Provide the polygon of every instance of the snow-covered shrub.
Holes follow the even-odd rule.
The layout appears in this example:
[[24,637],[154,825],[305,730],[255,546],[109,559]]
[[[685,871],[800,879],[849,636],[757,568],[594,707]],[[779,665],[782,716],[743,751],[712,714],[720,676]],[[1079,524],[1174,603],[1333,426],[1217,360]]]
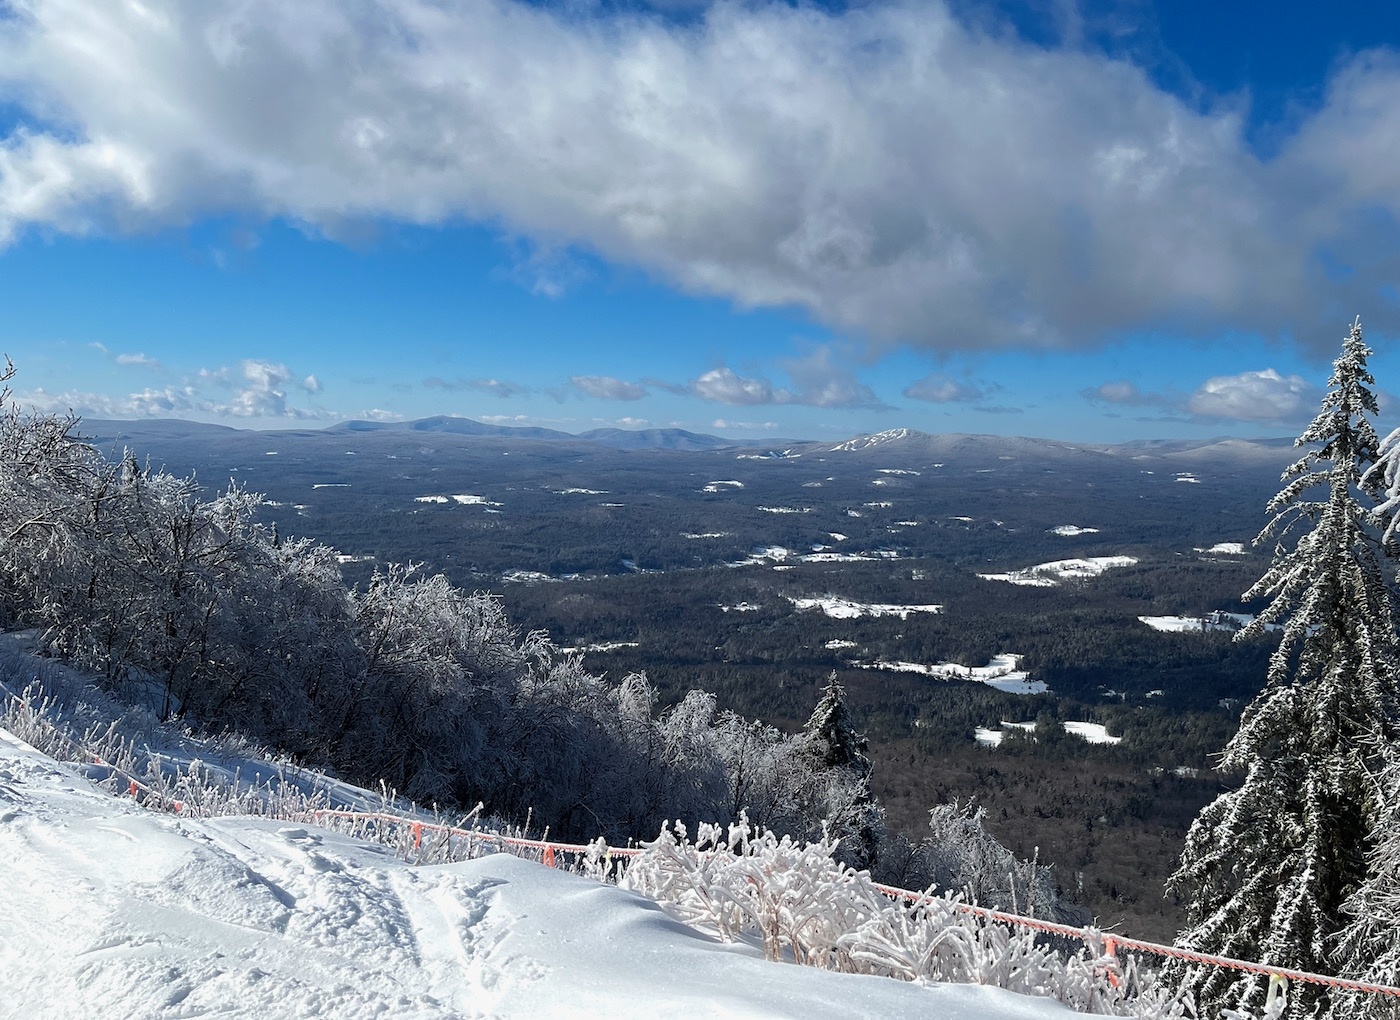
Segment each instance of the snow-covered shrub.
[[1091,920],[1083,910],[1060,900],[1051,867],[1019,859],[984,828],[985,810],[971,801],[965,803],[954,801],[930,810],[930,834],[916,844],[902,835],[885,840],[873,870],[882,882],[905,888],[931,888],[940,892],[961,893],[968,901],[994,908],[1079,926]]
[[628,866],[621,884],[667,904],[679,918],[730,940],[751,937],[761,940],[766,956],[844,972],[875,974],[904,979],[989,984],[1025,994],[1052,997],[1082,1012],[1163,1020],[1191,1015],[1190,1000],[1161,984],[1131,956],[1125,963],[1106,953],[1106,942],[1096,938],[1075,954],[1066,956],[1028,930],[1015,928],[969,910],[960,893],[929,894],[912,903],[891,899],[876,886],[868,872],[851,869],[832,858],[836,843],[831,838],[803,844],[742,823],[730,826],[700,825],[692,842],[683,824],[665,827]]

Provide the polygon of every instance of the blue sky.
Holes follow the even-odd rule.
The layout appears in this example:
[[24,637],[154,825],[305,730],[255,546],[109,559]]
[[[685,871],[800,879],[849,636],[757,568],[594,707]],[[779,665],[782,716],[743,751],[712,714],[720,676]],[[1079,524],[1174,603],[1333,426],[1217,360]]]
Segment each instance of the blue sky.
[[1345,327],[1361,314],[1381,390],[1400,385],[1400,16],[1389,3],[883,3],[838,5],[371,0],[209,0],[34,0],[0,8],[0,346],[15,362],[20,403],[95,417],[184,417],[261,428],[444,414],[560,428],[674,426],[735,436],[835,437],[899,426],[1084,440],[1294,434],[1312,413]]

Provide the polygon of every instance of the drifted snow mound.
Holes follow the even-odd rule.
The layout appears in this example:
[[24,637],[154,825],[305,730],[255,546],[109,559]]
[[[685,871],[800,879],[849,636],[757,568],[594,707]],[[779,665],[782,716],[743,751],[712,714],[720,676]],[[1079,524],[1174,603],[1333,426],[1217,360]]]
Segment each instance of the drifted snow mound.
[[1058,1020],[1071,1014],[1060,1004],[973,985],[923,985],[766,962],[757,947],[718,941],[680,923],[639,895],[502,854],[444,866],[410,867],[376,846],[312,827],[246,817],[193,821],[151,812],[98,791],[70,770],[0,731],[0,859],[5,862],[4,910],[0,910],[0,1013],[24,1018],[146,1018],[214,1015],[258,1018],[508,1018],[688,1016],[766,1018],[940,1017],[949,1020]]

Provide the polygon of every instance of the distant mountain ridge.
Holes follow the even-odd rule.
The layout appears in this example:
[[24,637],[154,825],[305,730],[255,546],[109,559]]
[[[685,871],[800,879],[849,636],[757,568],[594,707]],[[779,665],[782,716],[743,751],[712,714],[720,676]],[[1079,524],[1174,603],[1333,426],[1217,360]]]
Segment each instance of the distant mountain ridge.
[[1296,456],[1291,440],[1218,437],[1199,440],[1138,440],[1116,444],[1071,442],[1051,439],[960,433],[929,433],[901,427],[835,442],[771,438],[733,439],[674,428],[623,429],[604,426],[576,434],[542,427],[494,425],[463,417],[441,415],[409,421],[383,422],[352,420],[317,429],[254,430],[176,419],[107,420],[85,419],[78,430],[89,442],[99,446],[118,442],[187,441],[201,437],[230,438],[241,435],[327,437],[373,434],[430,434],[555,443],[589,444],[623,452],[636,451],[710,452],[771,450],[783,456],[843,454],[890,457],[895,459],[955,457],[999,459],[1024,457],[1052,459],[1095,457],[1148,460],[1185,465],[1229,463],[1256,466],[1288,464]]
[[378,433],[430,433],[559,442],[585,442],[620,450],[656,449],[686,451],[699,451],[791,445],[800,441],[777,439],[732,439],[675,428],[652,428],[633,430],[603,427],[577,434],[541,427],[495,425],[463,417],[439,415],[410,421],[386,422],[358,420],[345,421],[320,429],[253,430],[180,419],[150,419],[126,420],[84,419],[79,430],[84,437],[99,443],[119,439],[190,439],[201,433],[225,436],[243,432],[273,435],[288,433],[333,435]]

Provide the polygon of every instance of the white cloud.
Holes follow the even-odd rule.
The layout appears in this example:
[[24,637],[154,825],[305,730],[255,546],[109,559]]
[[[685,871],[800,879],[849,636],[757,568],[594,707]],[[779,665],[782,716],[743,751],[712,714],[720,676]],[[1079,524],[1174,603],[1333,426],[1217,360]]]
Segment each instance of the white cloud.
[[641,399],[647,395],[647,391],[641,386],[609,376],[574,376],[569,379],[572,385],[590,396],[603,399],[631,401]]
[[1186,409],[1200,417],[1267,422],[1292,420],[1305,416],[1318,406],[1320,395],[1316,388],[1297,375],[1283,376],[1270,367],[1262,371],[1248,371],[1235,375],[1209,378],[1186,402]]
[[[333,412],[301,408],[287,402],[286,384],[297,378],[285,365],[257,359],[243,359],[237,376],[226,367],[215,370],[202,369],[192,374],[182,385],[150,388],[121,397],[73,390],[53,394],[41,388],[16,394],[16,403],[35,411],[47,413],[73,412],[84,417],[106,419],[133,419],[157,417],[247,418],[338,419],[345,416]],[[320,392],[314,376],[306,376],[297,384],[311,393]],[[207,389],[234,389],[228,399],[217,399],[207,393]],[[379,420],[393,420],[400,417],[389,412],[367,411],[360,416],[390,415]],[[151,359],[126,363],[148,365]]]
[[878,399],[869,387],[859,382],[852,371],[833,362],[833,345],[818,345],[807,357],[787,360],[783,364],[792,382],[797,395],[793,398],[794,402],[820,407],[837,407],[888,410],[888,406]]
[[1105,403],[1131,405],[1142,403],[1144,399],[1144,395],[1134,383],[1124,380],[1118,380],[1104,383],[1097,387],[1084,391],[1084,396],[1088,399],[1100,401]]
[[306,376],[301,382],[300,385],[307,393],[315,395],[321,393],[323,386],[314,374]]
[[725,365],[703,374],[688,385],[688,392],[705,400],[737,406],[802,404],[812,406],[888,410],[869,387],[859,381],[852,371],[833,361],[833,344],[816,345],[807,356],[781,361],[793,384],[791,389],[776,386],[765,378],[740,376]]
[[781,426],[776,422],[755,422],[733,421],[720,418],[713,421],[711,427],[717,429],[742,430],[776,430]]
[[236,417],[283,417],[304,418],[317,417],[314,413],[295,408],[286,402],[285,383],[293,376],[285,365],[254,359],[245,359],[241,366],[246,385],[237,391],[223,412]]
[[[1393,155],[1400,132],[1400,61],[1388,53],[1362,53],[1338,71],[1322,104],[1268,162],[1251,153],[1233,107],[1199,112],[1160,90],[1143,70],[1079,47],[1045,48],[963,27],[942,2],[853,5],[836,14],[808,4],[716,4],[690,25],[637,15],[584,17],[571,5],[530,5],[503,0],[356,2],[349,0],[144,0],[29,0],[0,22],[0,88],[41,127],[18,129],[0,144],[0,243],[34,226],[70,232],[138,230],[224,212],[288,218],[332,236],[361,238],[376,218],[428,224],[488,220],[532,244],[520,270],[541,293],[556,293],[578,275],[568,245],[641,267],[684,288],[750,305],[798,306],[840,330],[949,348],[1056,346],[1097,341],[1143,325],[1202,331],[1219,324],[1310,339],[1321,309],[1369,314],[1382,303],[1390,239],[1373,214],[1400,216],[1400,173]],[[1321,248],[1351,265],[1351,275],[1325,273]]]
[[789,391],[776,388],[766,379],[741,377],[724,365],[703,374],[691,383],[691,392],[705,400],[737,406],[747,406],[793,402],[793,396]]
[[971,382],[957,379],[944,373],[935,372],[911,384],[902,391],[905,397],[934,403],[973,402],[981,400],[985,395],[984,390]]
[[160,361],[143,353],[123,353],[116,355],[114,360],[117,364],[125,366],[138,366],[158,370],[163,367]]
[[511,381],[492,378],[466,379],[460,377],[454,380],[447,380],[437,377],[431,377],[423,381],[425,387],[453,391],[466,389],[489,393],[503,399],[529,393],[529,387]]
[[396,412],[375,408],[362,410],[356,417],[358,420],[382,422],[394,422],[404,420],[405,416]]

